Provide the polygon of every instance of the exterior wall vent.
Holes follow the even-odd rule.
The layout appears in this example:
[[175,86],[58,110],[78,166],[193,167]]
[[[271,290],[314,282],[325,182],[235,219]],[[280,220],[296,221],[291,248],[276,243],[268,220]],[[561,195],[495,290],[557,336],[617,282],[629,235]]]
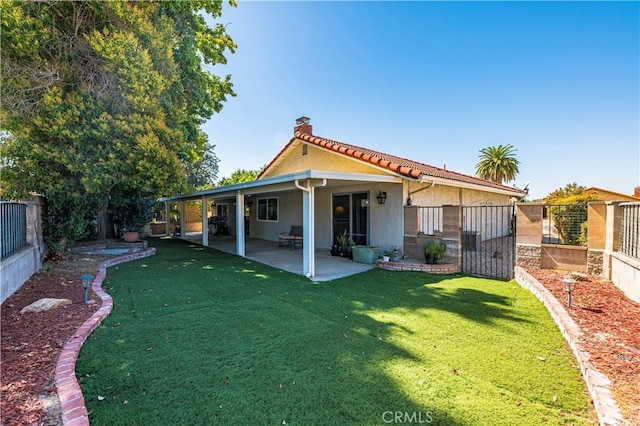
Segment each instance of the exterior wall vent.
[[302,156],[307,155],[308,151],[308,146],[307,144],[303,144],[302,147]]

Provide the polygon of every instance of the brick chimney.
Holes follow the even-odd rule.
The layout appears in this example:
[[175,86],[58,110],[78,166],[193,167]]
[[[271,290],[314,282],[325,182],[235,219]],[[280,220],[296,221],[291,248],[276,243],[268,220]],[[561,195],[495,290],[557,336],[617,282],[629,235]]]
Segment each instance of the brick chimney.
[[640,198],[640,186],[636,186],[634,189],[634,197],[639,198]]
[[310,122],[310,118],[303,116],[297,119],[296,120],[296,125],[294,128],[294,134],[299,131],[299,132],[311,135],[312,133],[312,126],[308,123]]

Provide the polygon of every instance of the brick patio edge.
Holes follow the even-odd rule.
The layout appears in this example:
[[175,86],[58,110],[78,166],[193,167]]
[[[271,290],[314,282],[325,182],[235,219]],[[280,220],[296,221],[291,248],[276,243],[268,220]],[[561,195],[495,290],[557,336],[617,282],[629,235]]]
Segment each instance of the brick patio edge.
[[62,424],[69,426],[89,426],[88,414],[83,395],[75,374],[75,365],[80,348],[89,336],[111,312],[113,305],[113,300],[101,287],[108,267],[154,255],[156,252],[156,248],[149,248],[139,252],[126,255],[111,259],[99,265],[99,271],[92,284],[92,289],[102,301],[101,307],[87,320],[81,325],[65,344],[58,358],[55,370],[55,381],[56,389],[60,402]]
[[515,280],[522,287],[532,292],[545,306],[567,342],[571,348],[580,368],[581,372],[593,401],[594,407],[598,416],[600,425],[605,426],[618,426],[623,424],[623,417],[619,408],[609,389],[610,381],[605,375],[595,369],[590,361],[590,356],[581,346],[583,333],[558,300],[538,281],[521,267],[515,267]]

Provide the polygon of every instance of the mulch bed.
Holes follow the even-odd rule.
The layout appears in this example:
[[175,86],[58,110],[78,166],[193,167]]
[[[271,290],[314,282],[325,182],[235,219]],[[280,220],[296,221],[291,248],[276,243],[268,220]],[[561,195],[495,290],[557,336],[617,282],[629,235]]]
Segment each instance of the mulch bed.
[[[47,263],[43,271],[34,276],[2,304],[1,317],[1,339],[0,398],[3,425],[59,425],[61,422],[54,381],[55,364],[63,346],[84,321],[99,308],[98,304],[84,306],[79,276],[88,273],[96,275],[99,263],[113,256],[70,255]],[[640,424],[640,304],[631,301],[612,283],[593,277],[588,277],[578,283],[569,313],[584,333],[583,348],[590,353],[593,362],[600,371],[612,380],[612,391],[629,424]],[[550,270],[528,271],[565,305],[566,296],[561,283],[568,273]],[[43,297],[68,298],[74,303],[55,310],[34,314],[20,314],[21,308]],[[91,291],[88,297],[99,300]]]
[[[62,347],[80,326],[100,307],[99,303],[83,305],[83,289],[79,276],[86,274],[96,275],[99,263],[108,258],[104,256],[93,256],[69,255],[66,258],[47,263],[41,272],[33,276],[17,291],[3,303],[0,315],[1,329],[0,403],[2,407],[2,417],[1,421],[3,425],[61,425],[59,405],[54,382],[55,366]],[[46,297],[66,299],[72,300],[72,304],[46,312],[20,314],[21,309],[35,301]],[[88,298],[100,301],[90,289]]]
[[570,273],[552,270],[533,270],[528,272],[549,290],[565,307],[572,318],[584,333],[582,348],[590,354],[591,360],[597,369],[612,381],[611,390],[629,424],[640,425],[640,305],[627,298],[622,291],[610,282],[594,276],[579,277],[576,289],[572,294],[571,308],[566,308],[567,296],[561,279],[567,278]]

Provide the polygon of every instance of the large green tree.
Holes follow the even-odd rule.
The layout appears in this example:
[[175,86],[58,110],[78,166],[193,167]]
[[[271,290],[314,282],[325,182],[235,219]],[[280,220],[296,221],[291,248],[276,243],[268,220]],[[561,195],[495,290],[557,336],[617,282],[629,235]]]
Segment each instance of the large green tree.
[[118,205],[120,193],[132,197],[156,197],[187,189],[187,175],[195,186],[203,183],[202,162],[205,162],[204,180],[214,181],[218,161],[201,128],[203,122],[221,110],[224,100],[234,95],[229,75],[223,78],[211,73],[212,66],[226,62],[225,53],[235,51],[235,45],[223,25],[208,26],[202,12],[217,18],[222,14],[222,2],[210,0],[170,1],[47,1],[31,2],[4,0],[0,3],[1,25],[1,108],[2,197],[17,198],[34,191],[47,196],[49,211],[45,232],[49,244],[61,244],[84,237],[91,219],[103,223],[110,204]]
[[237,169],[232,173],[230,177],[226,177],[221,179],[218,185],[223,186],[253,181],[257,178],[264,168],[264,165],[262,168],[254,170],[248,169]]
[[480,150],[480,160],[476,165],[476,172],[477,176],[500,184],[514,180],[519,171],[518,167],[519,163],[515,156],[516,149],[508,143],[507,145],[499,145],[496,147],[487,147]]

